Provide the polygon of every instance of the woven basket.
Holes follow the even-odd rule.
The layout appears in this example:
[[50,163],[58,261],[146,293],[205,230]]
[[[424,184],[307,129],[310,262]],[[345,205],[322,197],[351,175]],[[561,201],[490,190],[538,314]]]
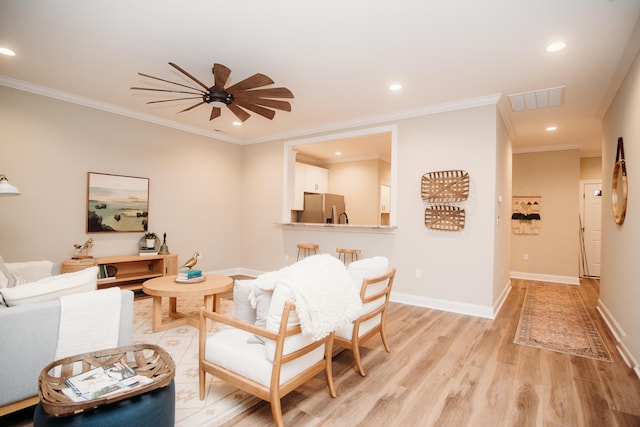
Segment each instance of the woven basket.
[[466,171],[460,170],[447,170],[427,173],[422,176],[421,189],[422,199],[430,203],[445,203],[460,202],[466,200],[469,194],[469,175]]
[[431,206],[425,209],[425,226],[431,229],[446,231],[458,231],[463,229],[465,224],[465,210],[455,206]]
[[[169,385],[175,375],[175,365],[170,355],[160,347],[152,344],[138,344],[72,356],[53,362],[44,368],[39,377],[39,395],[43,408],[46,412],[55,416],[65,416],[91,409],[101,405],[112,403],[157,389]],[[122,393],[106,396],[99,399],[75,402],[65,395],[61,390],[68,387],[65,383],[65,379],[86,371],[123,360],[129,365],[137,375],[143,375],[154,379],[151,383],[130,389]]]

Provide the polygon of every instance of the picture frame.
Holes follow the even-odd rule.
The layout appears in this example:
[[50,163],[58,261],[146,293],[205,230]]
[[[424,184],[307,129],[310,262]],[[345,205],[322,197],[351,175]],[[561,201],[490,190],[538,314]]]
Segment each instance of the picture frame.
[[92,172],[87,173],[87,214],[86,229],[87,233],[138,232],[145,232],[148,228],[149,206],[149,178],[129,176]]

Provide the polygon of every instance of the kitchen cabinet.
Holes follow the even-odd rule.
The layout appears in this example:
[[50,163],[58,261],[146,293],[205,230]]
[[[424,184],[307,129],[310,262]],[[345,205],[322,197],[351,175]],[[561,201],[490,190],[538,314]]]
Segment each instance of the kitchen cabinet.
[[324,193],[328,193],[328,169],[323,168],[310,165],[304,165],[304,192]]
[[391,203],[390,194],[390,186],[386,185],[381,185],[380,188],[380,213],[386,213],[386,214],[390,213],[390,201]]
[[328,169],[302,163],[296,161],[295,168],[294,195],[293,206],[293,210],[304,210],[304,192],[317,193],[328,193]]

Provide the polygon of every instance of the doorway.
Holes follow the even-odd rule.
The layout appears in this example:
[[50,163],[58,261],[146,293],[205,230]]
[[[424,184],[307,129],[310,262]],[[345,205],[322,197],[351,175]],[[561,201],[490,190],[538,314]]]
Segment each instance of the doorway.
[[580,242],[581,250],[580,271],[581,277],[600,277],[601,249],[601,230],[602,208],[602,180],[581,180],[580,183]]

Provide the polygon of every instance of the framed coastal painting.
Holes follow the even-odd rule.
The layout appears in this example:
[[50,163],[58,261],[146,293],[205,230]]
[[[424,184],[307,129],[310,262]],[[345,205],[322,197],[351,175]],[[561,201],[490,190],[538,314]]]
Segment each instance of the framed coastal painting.
[[88,172],[87,185],[87,233],[124,232],[145,232],[148,226],[149,186],[149,178],[136,177],[92,172]]

